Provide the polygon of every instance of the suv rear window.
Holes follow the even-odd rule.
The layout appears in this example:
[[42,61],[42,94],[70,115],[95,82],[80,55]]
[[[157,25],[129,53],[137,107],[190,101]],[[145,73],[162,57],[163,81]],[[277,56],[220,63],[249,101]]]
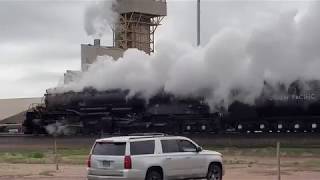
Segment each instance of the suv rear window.
[[154,154],[155,146],[155,141],[153,140],[149,140],[147,141],[143,141],[131,142],[130,145],[130,151],[131,155],[137,155],[150,154]]
[[97,142],[94,147],[92,154],[95,155],[108,155],[117,156],[121,156],[125,155],[125,151],[126,143],[124,142]]

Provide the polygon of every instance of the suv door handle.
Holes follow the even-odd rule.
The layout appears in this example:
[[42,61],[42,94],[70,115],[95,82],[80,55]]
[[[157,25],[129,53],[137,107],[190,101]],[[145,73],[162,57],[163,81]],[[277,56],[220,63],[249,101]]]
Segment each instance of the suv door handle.
[[191,157],[187,157],[184,159],[191,159]]
[[166,158],[166,160],[171,160],[173,158]]

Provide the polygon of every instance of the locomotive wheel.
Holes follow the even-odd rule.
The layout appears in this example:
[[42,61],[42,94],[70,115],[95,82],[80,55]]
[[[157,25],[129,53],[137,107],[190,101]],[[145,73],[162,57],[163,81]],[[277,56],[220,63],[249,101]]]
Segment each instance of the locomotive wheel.
[[263,132],[268,132],[268,128],[266,124],[264,123],[260,123],[259,126],[259,130]]
[[200,124],[200,125],[199,129],[201,133],[205,133],[209,131],[209,125],[207,124]]
[[311,130],[311,132],[318,132],[319,130],[319,123],[318,125],[315,121],[313,124],[312,122],[309,126],[309,127]]
[[246,133],[247,133],[247,131],[246,127],[242,124],[240,124],[236,125],[236,128],[235,128],[237,132]]
[[300,123],[298,122],[296,123],[294,123],[292,127],[293,128],[293,132],[301,132],[302,131],[303,133],[303,130]]
[[183,132],[186,133],[190,133],[194,131],[194,125],[188,124],[184,124],[183,127]]
[[284,127],[282,123],[278,123],[276,128],[277,130],[277,132],[285,132]]

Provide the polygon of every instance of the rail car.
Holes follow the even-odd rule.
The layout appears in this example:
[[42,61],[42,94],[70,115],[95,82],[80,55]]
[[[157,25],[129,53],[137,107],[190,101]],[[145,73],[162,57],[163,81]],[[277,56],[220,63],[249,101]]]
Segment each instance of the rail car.
[[230,126],[239,132],[255,132],[257,131],[266,133],[269,132],[319,132],[320,126],[320,85],[319,81],[310,81],[306,82],[296,81],[291,83],[289,87],[285,87],[283,84],[279,84],[276,88],[267,84],[266,82],[260,97],[256,99],[254,105],[247,105],[237,101],[230,105],[228,109],[228,121],[227,125]]
[[70,92],[53,94],[47,93],[45,96],[45,103],[30,109],[26,114],[26,118],[23,124],[25,134],[46,134],[51,124],[58,124],[62,130],[62,134],[97,134],[102,133],[119,134],[125,134],[139,132],[163,132],[172,134],[191,133],[246,133],[305,132],[313,133],[320,132],[320,86],[318,81],[311,81],[302,85],[300,81],[295,81],[289,87],[285,87],[281,84],[276,88],[265,83],[263,90],[261,94],[252,105],[242,103],[238,101],[233,102],[226,110],[213,113],[205,99],[200,97],[180,98],[168,93],[162,92],[147,100],[138,95],[133,96],[129,96],[129,91],[118,90],[104,91],[97,91],[91,88],[87,88],[81,92]]

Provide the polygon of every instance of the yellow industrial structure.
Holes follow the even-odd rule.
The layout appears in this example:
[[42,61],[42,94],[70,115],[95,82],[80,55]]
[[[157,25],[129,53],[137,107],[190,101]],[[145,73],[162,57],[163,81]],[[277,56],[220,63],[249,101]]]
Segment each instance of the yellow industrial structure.
[[[119,18],[116,24],[112,25],[114,27],[113,31],[114,31],[113,47],[101,46],[99,39],[95,39],[94,44],[81,44],[81,65],[82,71],[87,71],[90,65],[95,62],[98,56],[103,56],[108,55],[114,58],[115,60],[122,56],[124,51],[130,48],[135,48],[143,51],[148,54],[154,53],[154,40],[155,32],[157,28],[162,20],[167,14],[167,4],[165,0],[117,0],[116,2],[115,11],[119,14]],[[65,76],[69,76],[68,74]]]
[[115,43],[116,47],[121,49],[136,48],[140,50],[144,51],[148,54],[154,52],[154,34],[157,28],[162,20],[167,14],[166,1],[146,0],[118,0],[118,5],[119,21],[115,29]]

